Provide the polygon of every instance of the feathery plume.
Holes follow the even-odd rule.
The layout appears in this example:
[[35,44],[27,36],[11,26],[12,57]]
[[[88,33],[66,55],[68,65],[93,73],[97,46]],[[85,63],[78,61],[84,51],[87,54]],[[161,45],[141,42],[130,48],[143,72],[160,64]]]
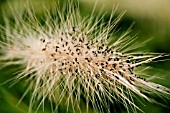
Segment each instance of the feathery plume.
[[139,44],[130,46],[136,38],[128,36],[130,29],[125,32],[116,40],[114,41],[115,27],[125,12],[121,13],[115,20],[113,17],[115,10],[111,13],[110,19],[107,23],[103,22],[103,16],[96,16],[96,18],[92,12],[91,16],[84,18],[80,15],[78,5],[74,5],[70,3],[64,11],[55,10],[53,14],[49,13],[49,9],[45,15],[44,24],[40,23],[31,9],[29,9],[23,14],[14,14],[15,24],[12,26],[9,19],[5,17],[6,26],[0,30],[4,32],[1,36],[0,47],[2,55],[1,56],[1,60],[5,61],[4,65],[20,64],[25,67],[15,78],[14,84],[23,79],[27,79],[28,88],[23,96],[25,96],[27,92],[32,90],[32,96],[30,100],[30,108],[28,112],[32,112],[32,108],[37,101],[39,102],[38,110],[41,105],[44,106],[45,99],[49,99],[51,103],[55,103],[55,107],[53,110],[54,113],[61,102],[67,103],[67,110],[69,107],[75,112],[81,112],[81,108],[80,104],[83,98],[86,104],[87,113],[90,105],[96,112],[110,112],[109,107],[110,103],[118,102],[122,103],[128,111],[137,112],[136,109],[140,110],[133,100],[135,94],[149,101],[154,101],[148,97],[148,94],[168,97],[170,93],[169,89],[161,85],[148,81],[147,78],[143,78],[137,75],[134,69],[143,64],[151,62],[154,60],[163,56],[163,54],[139,53],[128,52],[141,46]]

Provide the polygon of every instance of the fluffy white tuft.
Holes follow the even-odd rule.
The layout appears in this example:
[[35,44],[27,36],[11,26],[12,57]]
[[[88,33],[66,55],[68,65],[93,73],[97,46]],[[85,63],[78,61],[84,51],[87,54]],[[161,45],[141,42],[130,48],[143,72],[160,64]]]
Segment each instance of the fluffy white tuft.
[[2,55],[0,60],[6,60],[5,64],[20,64],[26,67],[24,69],[15,79],[17,81],[26,78],[29,86],[24,95],[30,90],[33,90],[30,102],[30,112],[36,101],[39,101],[39,105],[37,109],[44,104],[45,99],[49,99],[53,103],[54,101],[56,109],[61,102],[66,103],[68,108],[71,107],[74,112],[81,112],[80,104],[83,97],[86,104],[86,109],[88,113],[89,105],[97,112],[110,112],[109,107],[110,103],[119,102],[123,104],[126,107],[127,111],[131,110],[136,113],[136,108],[139,109],[133,101],[134,93],[149,101],[153,101],[146,95],[151,94],[156,94],[160,96],[169,96],[170,90],[160,85],[147,81],[147,79],[139,77],[133,70],[142,64],[148,63],[155,59],[162,57],[162,55],[143,53],[128,53],[128,51],[133,50],[140,45],[128,46],[134,42],[134,37],[127,36],[130,30],[125,31],[116,41],[113,41],[114,37],[114,32],[116,24],[119,22],[124,13],[120,14],[116,19],[113,18],[114,10],[107,23],[103,22],[103,17],[99,16],[95,17],[93,14],[86,18],[81,17],[78,6],[74,5],[71,5],[63,11],[55,10],[53,15],[48,12],[45,15],[44,23],[42,24],[38,20],[32,10],[27,10],[25,14],[20,14],[19,16],[15,16],[15,23],[12,27],[8,18],[5,19],[7,25],[1,29],[5,32],[2,36],[3,39],[0,46]]

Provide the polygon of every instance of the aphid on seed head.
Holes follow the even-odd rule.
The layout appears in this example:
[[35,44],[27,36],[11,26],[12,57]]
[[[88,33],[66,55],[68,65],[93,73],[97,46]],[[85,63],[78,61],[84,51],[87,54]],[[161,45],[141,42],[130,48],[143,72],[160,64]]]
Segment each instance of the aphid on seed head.
[[[48,99],[57,106],[63,101],[67,103],[67,107],[71,107],[74,112],[81,112],[80,104],[84,98],[85,100],[87,113],[90,106],[96,112],[110,112],[110,103],[114,104],[114,101],[122,102],[128,111],[135,112],[138,108],[133,101],[132,94],[136,94],[150,101],[152,100],[146,95],[151,93],[168,97],[169,95],[169,89],[165,87],[148,81],[144,78],[135,75],[136,73],[133,69],[143,64],[148,63],[155,59],[162,57],[162,55],[155,56],[151,54],[144,53],[143,55],[138,54],[134,55],[124,50],[121,50],[123,44],[127,45],[132,38],[127,37],[126,35],[129,31],[125,32],[122,37],[110,45],[110,41],[113,37],[111,34],[116,23],[120,20],[124,13],[121,13],[114,23],[113,15],[111,14],[110,20],[104,24],[101,17],[95,20],[94,22],[92,17],[84,19],[81,16],[78,9],[73,4],[69,4],[66,15],[62,12],[58,11],[55,21],[52,16],[47,12],[45,24],[44,26],[40,26],[36,18],[31,21],[33,14],[28,15],[26,20],[23,18],[15,18],[20,24],[15,27],[14,28],[7,23],[6,29],[12,29],[12,31],[6,31],[0,46],[3,54],[2,58],[10,64],[14,64],[18,63],[27,67],[15,78],[18,81],[24,78],[28,78],[28,90],[33,90],[32,96],[30,102],[30,112],[35,103],[35,100],[42,102],[38,103],[41,105]],[[17,60],[11,62],[7,59],[13,59],[17,57]],[[129,46],[127,50],[134,49]],[[43,37],[40,40],[36,37]],[[32,27],[27,25],[31,23]],[[43,32],[45,28],[46,32]]]

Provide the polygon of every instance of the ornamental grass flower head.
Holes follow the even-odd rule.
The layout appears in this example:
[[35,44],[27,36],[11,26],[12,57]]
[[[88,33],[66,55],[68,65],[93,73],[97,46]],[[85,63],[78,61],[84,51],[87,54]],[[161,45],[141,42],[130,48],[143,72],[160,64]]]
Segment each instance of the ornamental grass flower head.
[[14,79],[14,84],[19,81],[26,80],[28,87],[23,97],[30,91],[31,92],[30,105],[29,103],[30,108],[28,112],[31,113],[34,105],[38,102],[38,110],[40,106],[44,106],[45,100],[49,100],[54,106],[52,111],[55,112],[60,104],[63,103],[68,107],[65,109],[71,109],[75,112],[81,112],[81,107],[80,105],[82,102],[86,104],[86,112],[88,112],[89,107],[92,107],[95,112],[111,112],[110,104],[117,102],[121,103],[126,108],[128,112],[137,112],[136,109],[140,110],[133,100],[136,95],[152,102],[155,101],[148,95],[157,95],[164,98],[169,98],[170,90],[164,86],[151,82],[145,78],[140,77],[135,70],[139,66],[150,62],[164,56],[164,54],[158,54],[142,52],[131,52],[131,50],[138,48],[140,44],[133,44],[136,38],[129,36],[130,29],[124,32],[115,41],[116,27],[117,23],[119,22],[124,13],[123,11],[117,18],[112,18],[115,12],[114,8],[108,22],[104,22],[104,15],[95,16],[94,12],[90,16],[82,17],[79,10],[79,5],[70,2],[67,7],[63,8],[65,10],[60,10],[56,4],[57,9],[50,13],[50,10],[46,10],[44,17],[41,21],[37,18],[32,9],[28,9],[21,13],[17,13],[13,15],[15,21],[13,26],[8,18],[4,18],[5,22],[5,27],[1,27],[1,39],[0,43],[1,55],[1,60],[4,66],[18,64],[24,67]]

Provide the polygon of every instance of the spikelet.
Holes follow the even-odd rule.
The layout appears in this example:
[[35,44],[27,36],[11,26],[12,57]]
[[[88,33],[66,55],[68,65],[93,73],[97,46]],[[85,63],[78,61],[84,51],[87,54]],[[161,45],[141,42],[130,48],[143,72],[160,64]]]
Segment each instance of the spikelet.
[[30,108],[29,113],[32,113],[32,108],[37,101],[39,102],[38,110],[41,105],[44,106],[45,99],[49,99],[51,103],[55,103],[54,113],[61,102],[66,103],[67,107],[73,109],[73,112],[81,112],[81,108],[80,104],[83,98],[86,105],[86,109],[88,113],[89,106],[93,108],[95,112],[110,112],[109,106],[111,103],[120,102],[125,106],[128,112],[137,112],[136,109],[140,110],[133,100],[134,94],[135,94],[149,101],[154,101],[147,96],[149,94],[169,97],[170,91],[168,88],[148,81],[144,78],[137,75],[134,69],[143,64],[151,62],[156,59],[162,57],[162,55],[145,53],[127,53],[131,50],[139,46],[140,45],[128,46],[134,43],[134,37],[128,36],[130,29],[123,33],[118,39],[113,41],[114,37],[114,32],[116,24],[119,22],[124,13],[121,13],[116,19],[112,18],[115,11],[114,9],[107,24],[103,22],[103,17],[99,16],[95,17],[93,14],[86,18],[81,17],[78,6],[71,4],[62,12],[58,9],[54,11],[54,15],[51,15],[48,10],[45,15],[44,24],[40,23],[31,9],[27,9],[26,14],[19,15],[15,14],[15,23],[12,27],[8,18],[5,19],[7,25],[0,30],[3,32],[1,44],[0,46],[2,55],[0,59],[5,61],[4,65],[19,64],[25,67],[15,78],[15,83],[23,79],[27,79],[28,85],[25,95],[28,91],[32,90],[32,96],[30,100]]

